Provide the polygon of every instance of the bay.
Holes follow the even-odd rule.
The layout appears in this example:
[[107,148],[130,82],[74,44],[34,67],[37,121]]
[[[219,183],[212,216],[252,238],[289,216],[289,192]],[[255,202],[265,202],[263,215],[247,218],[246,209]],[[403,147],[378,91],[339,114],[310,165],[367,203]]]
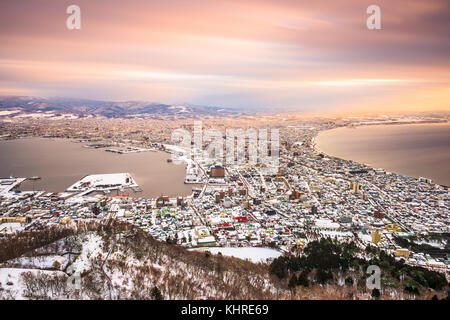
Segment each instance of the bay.
[[450,186],[450,123],[442,123],[438,124],[418,124],[360,126],[355,128],[343,127],[321,132],[315,139],[317,149],[329,155],[366,164],[378,168],[383,168],[389,171],[408,176],[430,178],[436,183]]
[[185,172],[185,165],[177,165],[167,162],[171,155],[162,151],[121,154],[107,152],[103,149],[95,149],[83,148],[84,144],[67,139],[26,138],[16,140],[0,141],[0,177],[26,177],[39,176],[42,180],[32,181],[26,181],[21,185],[21,190],[45,190],[51,192],[61,192],[83,177],[90,174],[99,174],[129,172],[143,191],[138,193],[128,192],[131,196],[153,198],[161,195],[176,196],[185,196],[191,194],[193,185],[184,184]]

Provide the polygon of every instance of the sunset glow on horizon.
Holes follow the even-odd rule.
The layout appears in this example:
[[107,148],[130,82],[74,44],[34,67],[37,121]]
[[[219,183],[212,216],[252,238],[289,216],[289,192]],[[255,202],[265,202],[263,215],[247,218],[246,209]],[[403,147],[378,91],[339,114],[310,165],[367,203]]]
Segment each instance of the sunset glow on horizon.
[[[448,0],[403,0],[395,1],[377,0],[297,1],[293,0],[187,1],[116,0],[26,1],[2,0],[0,4],[0,95],[27,95],[71,97],[114,101],[143,100],[176,104],[186,103],[240,108],[311,112],[343,110],[366,111],[427,111],[450,110],[450,5]],[[66,25],[66,8],[73,3],[81,8],[81,30],[67,30]],[[380,6],[382,30],[368,30],[366,26],[366,8],[373,4]]]

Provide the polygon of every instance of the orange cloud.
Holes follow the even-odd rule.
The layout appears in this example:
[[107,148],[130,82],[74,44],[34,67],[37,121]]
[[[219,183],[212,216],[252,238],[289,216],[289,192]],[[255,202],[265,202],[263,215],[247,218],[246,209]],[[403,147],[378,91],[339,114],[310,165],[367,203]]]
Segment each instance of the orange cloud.
[[312,2],[289,0],[192,1],[172,0],[165,1],[135,0],[125,2],[116,0],[76,1],[82,11],[82,30],[68,31],[65,26],[67,1],[38,0],[26,2],[3,0],[0,4],[0,39],[2,46],[0,53],[0,94],[19,92],[44,95],[123,100],[158,100],[169,103],[187,102],[213,105],[249,107],[265,107],[295,110],[320,110],[338,108],[380,108],[387,104],[393,109],[449,110],[450,48],[447,32],[450,28],[450,10],[445,0],[378,1],[382,14],[382,30],[370,31],[365,27],[366,9],[370,2],[356,0],[316,1]]

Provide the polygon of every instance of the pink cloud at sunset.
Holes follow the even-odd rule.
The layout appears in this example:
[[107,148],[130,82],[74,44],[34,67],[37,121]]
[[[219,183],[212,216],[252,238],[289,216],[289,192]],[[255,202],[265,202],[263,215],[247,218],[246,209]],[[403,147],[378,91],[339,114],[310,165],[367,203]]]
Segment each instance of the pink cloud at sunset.
[[[144,100],[168,103],[187,103],[248,108],[271,108],[292,111],[341,110],[450,110],[450,5],[448,0],[371,0],[305,1],[293,0],[265,1],[261,0],[219,1],[82,0],[66,1],[45,0],[25,1],[1,0],[0,5],[0,95],[10,94],[72,97],[111,100]],[[381,7],[382,30],[368,30],[366,26],[367,8],[371,3]],[[67,30],[66,25],[66,7],[76,3],[81,9],[81,30]]]

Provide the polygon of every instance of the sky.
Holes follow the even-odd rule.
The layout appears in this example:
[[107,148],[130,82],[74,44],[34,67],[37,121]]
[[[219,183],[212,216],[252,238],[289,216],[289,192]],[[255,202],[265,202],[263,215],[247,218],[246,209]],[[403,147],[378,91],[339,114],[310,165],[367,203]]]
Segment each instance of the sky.
[[[155,0],[0,0],[0,95],[57,96],[116,101],[142,100],[175,104],[194,104],[266,110],[315,112],[343,110],[355,111],[421,111],[450,110],[450,1],[446,0],[307,0]],[[81,30],[68,30],[66,7],[74,4],[81,8]],[[381,8],[381,30],[369,30],[366,25],[368,6],[374,4]]]

